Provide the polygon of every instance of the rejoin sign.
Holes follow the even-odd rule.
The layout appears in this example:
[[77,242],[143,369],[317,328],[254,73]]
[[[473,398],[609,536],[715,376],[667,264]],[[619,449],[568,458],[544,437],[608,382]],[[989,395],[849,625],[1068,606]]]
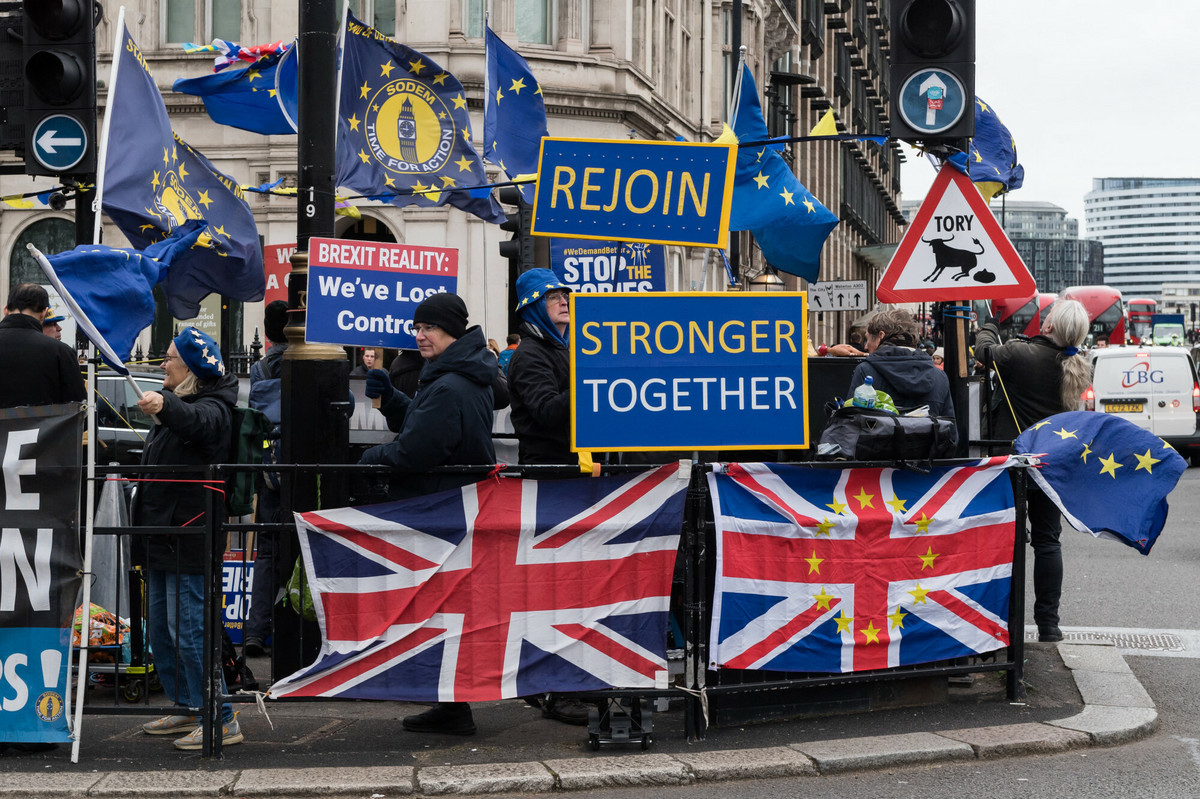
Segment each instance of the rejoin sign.
[[659,294],[571,294],[572,447],[576,450],[683,450],[807,448],[806,293],[792,292],[762,295],[717,293]]
[[736,148],[727,145],[621,140],[559,139],[546,137],[542,141],[531,231],[534,235],[671,244],[722,248],[726,247]]
[[418,304],[431,294],[457,291],[458,251],[454,249],[347,240],[312,238],[309,243],[306,339],[312,342],[342,345],[416,349],[416,343],[412,331],[412,314]]

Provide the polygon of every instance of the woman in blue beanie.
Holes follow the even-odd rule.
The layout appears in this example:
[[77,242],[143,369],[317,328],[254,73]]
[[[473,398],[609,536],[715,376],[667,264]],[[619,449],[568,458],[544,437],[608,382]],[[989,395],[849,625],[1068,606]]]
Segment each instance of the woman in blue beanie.
[[561,283],[550,269],[534,269],[522,273],[517,279],[517,293],[520,298],[517,311],[521,319],[521,342],[511,357],[508,370],[512,423],[518,439],[520,464],[577,464],[577,456],[571,451],[569,442],[570,404],[568,330],[570,321],[569,286]]

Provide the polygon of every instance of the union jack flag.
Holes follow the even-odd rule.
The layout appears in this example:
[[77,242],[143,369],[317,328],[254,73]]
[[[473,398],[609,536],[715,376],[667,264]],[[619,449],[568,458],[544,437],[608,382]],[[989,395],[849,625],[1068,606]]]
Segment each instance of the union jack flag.
[[553,691],[591,690],[614,687],[666,688],[666,645],[669,599],[691,464],[683,461],[632,476],[541,481],[501,477],[435,495],[380,505],[296,514],[303,558],[324,641],[317,662],[273,685],[271,696],[310,696],[425,701],[487,701]]
[[926,474],[887,468],[818,469],[772,464],[730,464],[709,475],[718,539],[714,611],[710,642],[710,667],[840,673],[915,664],[992,651],[1009,644],[1008,610],[1015,532],[1015,509],[1005,456],[958,467],[939,467]]

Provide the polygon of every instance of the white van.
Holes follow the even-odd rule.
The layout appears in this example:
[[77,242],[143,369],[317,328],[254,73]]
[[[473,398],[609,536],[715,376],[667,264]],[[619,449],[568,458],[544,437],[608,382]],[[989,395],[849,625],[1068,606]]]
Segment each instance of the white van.
[[1185,348],[1162,346],[1121,346],[1093,350],[1090,354],[1094,365],[1093,384],[1085,396],[1088,409],[1118,415],[1161,437],[1185,457],[1200,457],[1200,435],[1197,428],[1200,415],[1200,386],[1191,356]]

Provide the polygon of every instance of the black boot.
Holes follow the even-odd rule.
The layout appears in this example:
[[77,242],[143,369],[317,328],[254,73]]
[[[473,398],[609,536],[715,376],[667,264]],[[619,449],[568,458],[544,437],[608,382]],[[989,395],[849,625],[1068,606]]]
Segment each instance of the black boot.
[[425,712],[404,718],[402,723],[405,730],[416,732],[427,732],[456,735],[473,735],[476,730],[469,704],[464,702],[438,703]]

